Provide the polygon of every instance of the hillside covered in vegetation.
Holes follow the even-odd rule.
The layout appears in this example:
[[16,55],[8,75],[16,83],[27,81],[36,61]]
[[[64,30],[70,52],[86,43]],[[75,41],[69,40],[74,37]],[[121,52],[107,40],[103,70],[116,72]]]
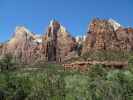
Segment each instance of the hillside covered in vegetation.
[[[61,64],[57,64],[55,63],[51,64],[49,63],[34,65],[20,65],[14,62],[11,56],[12,55],[6,55],[3,60],[2,58],[0,61],[1,68],[0,79],[0,100],[133,100],[133,53],[123,53],[123,55],[120,53],[115,53],[100,52],[93,54],[89,55],[89,54],[84,55],[79,59],[95,59],[100,61],[105,60],[116,60],[122,61],[127,60],[128,62],[128,67],[125,69],[118,69],[106,67],[105,65],[100,64],[88,66],[88,70],[86,72],[82,72],[79,70],[65,70]],[[73,59],[72,63],[75,60]],[[90,56],[93,55],[93,57]]]

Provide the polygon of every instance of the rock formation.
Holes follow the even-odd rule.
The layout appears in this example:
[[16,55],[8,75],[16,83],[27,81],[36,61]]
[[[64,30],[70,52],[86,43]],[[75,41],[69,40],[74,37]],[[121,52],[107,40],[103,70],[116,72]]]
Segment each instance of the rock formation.
[[[55,20],[51,21],[45,34],[42,36],[37,35],[29,31],[29,30],[22,26],[17,27],[12,38],[7,42],[3,44],[0,44],[0,57],[5,54],[10,53],[12,54],[15,59],[19,62],[27,64],[31,64],[39,62],[49,61],[53,61],[60,62],[67,60],[73,57],[76,57],[82,53],[98,50],[108,50],[125,51],[129,51],[133,50],[133,29],[131,28],[125,28],[120,25],[120,24],[113,20],[108,20],[94,19],[89,26],[88,32],[85,41],[84,38],[78,38],[80,37],[75,38],[71,36],[70,35],[69,33],[59,22]],[[83,50],[82,48],[83,45]]]
[[42,59],[43,55],[42,53],[43,51],[42,46],[39,40],[39,38],[40,38],[41,41],[41,37],[39,37],[38,37],[31,32],[29,30],[22,26],[18,27],[17,27],[15,31],[14,35],[6,44],[5,43],[3,47],[2,54],[4,54],[11,53],[14,57],[16,60],[20,60],[20,62],[24,63],[28,63],[35,62],[41,59]]
[[86,39],[84,44],[83,53],[87,52],[91,50],[108,50],[125,51],[129,51],[133,50],[133,29],[131,28],[124,28],[119,24],[114,22],[116,21],[112,20],[108,20],[94,19],[89,26],[89,28]]
[[0,54],[3,55],[9,53],[10,53],[14,56],[15,60],[19,60],[19,62],[27,64],[36,63],[42,61],[42,62],[47,61],[59,61],[57,62],[63,61],[69,57],[69,58],[74,56],[70,56],[72,53],[72,51],[75,55],[74,50],[74,49],[76,45],[75,39],[69,35],[69,34],[66,30],[59,22],[55,21],[51,21],[47,31],[45,35],[44,33],[44,36],[39,36],[34,34],[24,27],[23,26],[17,27],[13,36],[9,41],[2,45],[0,45]]
[[64,61],[66,58],[67,60],[68,55],[69,57],[71,53],[74,52],[75,46],[76,46],[76,42],[74,38],[70,36],[70,35],[64,27],[57,21],[53,20],[54,21],[51,21],[45,36],[44,35],[43,43],[44,47],[47,47],[46,51],[45,49],[46,53],[46,57],[48,58],[48,61],[59,61],[57,62]]

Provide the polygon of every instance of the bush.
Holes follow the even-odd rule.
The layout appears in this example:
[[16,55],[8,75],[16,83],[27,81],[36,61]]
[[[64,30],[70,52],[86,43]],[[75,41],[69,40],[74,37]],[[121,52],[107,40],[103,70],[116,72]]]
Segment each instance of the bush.
[[96,64],[98,65],[94,65],[90,66],[88,73],[88,74],[91,80],[92,79],[100,78],[104,79],[107,74],[107,72],[108,70],[104,68],[104,65]]
[[65,87],[66,91],[66,100],[87,100],[87,98],[86,98],[88,94],[87,93],[87,89],[88,81],[87,76],[81,75],[69,75],[65,77],[65,81],[66,85]]
[[92,60],[97,60],[102,61],[106,60],[111,61],[124,61],[128,59],[130,53],[128,52],[124,52],[120,51],[122,52],[118,51],[120,52],[114,51],[94,51],[96,52],[92,51],[94,52],[91,51],[89,52],[88,52],[82,55],[82,58],[85,60],[89,59],[88,58]]
[[0,63],[0,70],[3,71],[8,71],[16,69],[15,68],[15,64],[16,64],[14,60],[12,55],[9,53],[7,54],[5,54],[2,58],[1,56]]
[[92,66],[90,67],[88,72],[84,73],[77,72],[71,71],[63,71],[61,67],[61,66],[50,64],[43,66],[43,69],[34,71],[20,71],[8,72],[0,73],[0,97],[4,100],[132,100],[133,98],[133,75],[132,71],[128,69],[122,70],[116,70],[114,69],[110,70],[106,69],[106,67],[102,65],[98,65]]

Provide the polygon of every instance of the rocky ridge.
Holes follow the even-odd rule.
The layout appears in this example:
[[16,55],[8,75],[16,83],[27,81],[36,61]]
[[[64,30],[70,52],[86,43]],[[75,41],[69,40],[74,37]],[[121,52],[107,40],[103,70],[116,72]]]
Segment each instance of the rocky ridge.
[[133,29],[131,28],[125,28],[120,25],[121,24],[115,23],[114,22],[114,21],[99,19],[94,19],[89,26],[89,28],[86,39],[84,44],[83,53],[88,52],[94,50],[105,50],[122,51],[132,51],[133,49]]
[[16,29],[12,38],[7,42],[3,45],[0,46],[1,49],[0,50],[1,55],[7,54],[9,53],[13,54],[14,58],[17,60],[19,60],[19,62],[27,64],[47,61],[55,61],[59,62],[63,61],[68,58],[69,58],[68,56],[72,57],[71,56],[72,52],[73,53],[75,57],[74,47],[75,48],[76,43],[75,39],[71,36],[70,35],[64,27],[57,21],[53,20],[54,21],[51,21],[49,26],[48,27],[47,31],[44,35],[40,36],[37,35],[31,32],[26,28],[23,26],[16,27]]
[[15,31],[12,38],[7,42],[3,44],[0,45],[0,54],[1,56],[6,54],[11,53],[15,59],[16,60],[21,63],[25,64],[38,63],[48,61],[52,61],[61,62],[65,61],[74,57],[78,57],[81,53],[83,54],[90,51],[103,50],[124,51],[132,51],[133,49],[133,29],[131,28],[126,28],[119,24],[119,23],[112,19],[107,20],[103,19],[93,19],[88,28],[87,36],[81,37],[72,37],[65,27],[61,25],[58,21],[54,20],[51,21],[44,35],[40,36],[33,33],[23,26],[20,26],[16,27]]

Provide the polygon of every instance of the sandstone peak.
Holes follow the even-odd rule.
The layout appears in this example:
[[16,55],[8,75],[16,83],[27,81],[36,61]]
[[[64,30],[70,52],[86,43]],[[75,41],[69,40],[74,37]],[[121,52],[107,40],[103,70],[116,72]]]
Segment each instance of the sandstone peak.
[[125,51],[129,51],[133,50],[133,44],[132,46],[133,40],[132,42],[133,36],[133,30],[132,28],[128,29],[130,28],[125,28],[123,27],[118,23],[112,19],[108,20],[102,19],[94,19],[89,26],[88,35],[85,41],[84,48],[83,47],[83,52],[84,52],[88,51],[87,52],[91,50],[106,50]]
[[10,45],[14,45],[18,43],[27,41],[28,40],[35,39],[35,37],[33,33],[29,31],[26,27],[22,26],[17,26],[15,30],[15,33],[14,33],[12,38],[9,40],[7,44]]
[[116,30],[120,27],[122,27],[121,24],[120,24],[116,21],[112,19],[110,19],[108,20],[110,24],[114,27],[114,30]]
[[[51,28],[51,31],[57,31],[61,33],[66,33],[67,33],[67,32],[66,28],[62,25],[61,26],[60,22],[54,19],[50,21],[49,28]],[[65,35],[67,34],[63,34]]]
[[24,35],[33,36],[33,33],[29,31],[26,27],[22,26],[17,26],[15,30],[15,35],[20,35],[20,36]]
[[74,51],[75,44],[76,44],[74,40],[66,30],[66,28],[57,21],[56,20],[52,20],[52,22],[51,20],[47,31],[45,37],[44,35],[43,42],[45,48],[46,46],[46,54],[49,62],[50,61],[65,61],[63,60],[68,58],[67,57],[71,55],[69,54],[73,52],[71,51]]
[[114,27],[112,26],[108,20],[104,19],[94,18],[96,19],[93,19],[89,26],[88,31],[88,32],[99,33],[105,32],[108,31],[109,32],[110,30],[110,32],[113,31],[114,31]]
[[[122,27],[122,25],[118,23],[118,22],[113,19],[102,19],[96,18],[94,19],[93,19],[89,26],[88,30],[92,31],[92,26],[94,28],[100,29],[99,30],[103,29],[112,30],[112,27],[115,32],[118,28]],[[93,29],[94,32],[96,30],[94,29]]]

